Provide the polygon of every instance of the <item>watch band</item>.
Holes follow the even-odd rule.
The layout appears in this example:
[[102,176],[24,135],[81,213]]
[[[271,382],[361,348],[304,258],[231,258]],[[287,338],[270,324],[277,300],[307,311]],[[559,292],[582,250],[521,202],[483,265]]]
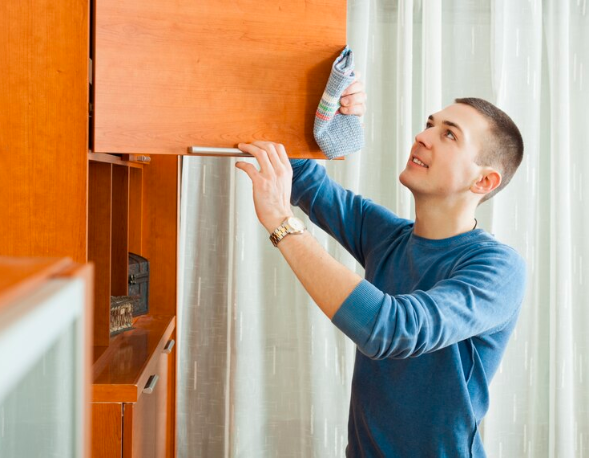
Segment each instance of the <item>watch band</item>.
[[[285,237],[289,234],[299,234],[303,233],[306,229],[304,223],[294,217],[290,217],[285,219],[279,227],[271,233],[270,237],[269,237],[274,246],[277,247],[278,243]],[[292,218],[293,220],[289,222]]]
[[278,243],[288,234],[289,234],[287,225],[282,225],[276,229],[270,236],[270,239],[274,246],[275,247],[277,247]]

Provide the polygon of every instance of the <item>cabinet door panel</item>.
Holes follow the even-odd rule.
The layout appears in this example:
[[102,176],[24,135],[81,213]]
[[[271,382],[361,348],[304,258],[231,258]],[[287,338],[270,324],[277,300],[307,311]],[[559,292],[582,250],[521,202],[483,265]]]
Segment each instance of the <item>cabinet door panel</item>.
[[323,157],[312,135],[314,114],[326,84],[332,62],[345,45],[346,0],[224,0],[187,2],[152,0],[101,0],[96,3],[94,150],[98,152],[186,154],[188,146],[233,147],[239,142],[262,139],[282,142],[292,157]]
[[124,411],[124,424],[123,457],[166,457],[167,449],[167,443],[172,440],[167,438],[167,422],[169,397],[168,384],[168,355],[162,355],[158,362],[156,375],[158,379],[151,393],[142,393],[136,403],[126,403]]
[[96,458],[109,457],[115,458],[122,457],[122,435],[123,427],[122,422],[123,418],[122,413],[122,409],[123,405],[119,403],[92,403],[92,457]]

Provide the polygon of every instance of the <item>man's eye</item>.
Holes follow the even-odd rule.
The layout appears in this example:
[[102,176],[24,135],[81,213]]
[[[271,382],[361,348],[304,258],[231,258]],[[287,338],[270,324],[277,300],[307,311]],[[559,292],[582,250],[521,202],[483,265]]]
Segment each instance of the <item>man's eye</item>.
[[425,128],[427,129],[434,126],[433,125],[431,122],[427,122]]
[[454,140],[456,140],[456,138],[452,131],[448,130],[446,132],[446,136],[451,139]]

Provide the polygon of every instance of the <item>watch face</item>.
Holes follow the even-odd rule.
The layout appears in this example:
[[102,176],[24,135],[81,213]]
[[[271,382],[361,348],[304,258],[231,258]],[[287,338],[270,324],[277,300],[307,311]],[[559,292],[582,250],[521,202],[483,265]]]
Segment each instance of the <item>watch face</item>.
[[299,232],[304,231],[306,227],[305,226],[303,222],[297,218],[291,216],[288,220],[288,225],[295,231]]

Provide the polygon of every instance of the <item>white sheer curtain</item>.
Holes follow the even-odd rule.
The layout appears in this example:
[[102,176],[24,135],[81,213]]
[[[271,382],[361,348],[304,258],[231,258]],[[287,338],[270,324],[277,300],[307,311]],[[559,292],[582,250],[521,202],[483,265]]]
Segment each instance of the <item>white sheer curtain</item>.
[[[333,179],[409,218],[412,214],[412,198],[397,180],[414,135],[423,127],[426,116],[462,96],[486,97],[509,113],[521,128],[526,146],[524,162],[510,185],[478,210],[479,225],[516,249],[528,260],[529,286],[520,320],[500,369],[493,382],[491,407],[483,425],[484,442],[489,456],[524,456],[579,457],[589,455],[589,391],[586,374],[589,369],[589,335],[584,330],[589,318],[589,302],[583,293],[588,283],[589,241],[583,236],[589,217],[585,179],[589,176],[589,126],[586,113],[589,102],[589,21],[586,0],[426,0],[420,1],[348,0],[348,41],[355,53],[369,99],[364,120],[367,144],[362,153],[327,166]],[[255,218],[250,185],[245,175],[234,170],[234,160],[190,158],[184,161],[182,190],[181,303],[179,326],[178,451],[179,456],[344,456],[349,391],[354,348],[309,300]],[[360,270],[350,256],[319,230],[311,229],[328,250],[351,269]]]

